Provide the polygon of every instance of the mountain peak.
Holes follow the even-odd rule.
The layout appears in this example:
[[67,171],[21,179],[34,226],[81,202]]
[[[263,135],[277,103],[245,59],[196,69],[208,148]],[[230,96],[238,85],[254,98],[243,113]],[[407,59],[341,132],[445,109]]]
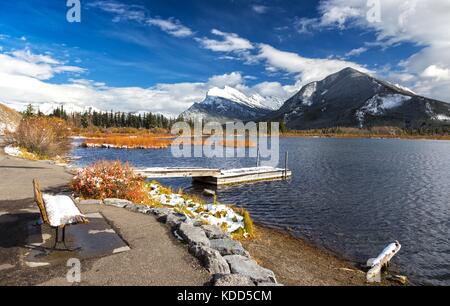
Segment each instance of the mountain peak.
[[226,99],[230,100],[234,102],[241,102],[241,101],[246,99],[247,97],[243,93],[236,89],[228,86],[223,87],[225,88],[214,87],[210,89],[207,93],[208,98],[209,97],[217,97]]
[[217,104],[219,100],[224,100],[229,101],[246,106],[252,108],[271,110],[278,109],[280,105],[274,98],[270,97],[263,97],[259,94],[255,94],[248,96],[244,93],[236,89],[229,86],[225,86],[224,88],[214,87],[210,89],[207,93],[206,98],[201,104]]
[[364,72],[356,69],[352,67],[347,67],[336,73],[338,75],[362,75],[366,76],[368,75]]
[[296,129],[310,129],[327,128],[341,126],[353,127],[376,126],[396,126],[404,128],[415,128],[424,125],[442,126],[448,123],[450,116],[450,107],[446,103],[418,96],[409,89],[376,78],[365,72],[360,71],[351,67],[348,67],[321,80],[305,85],[300,91],[291,98],[277,111],[269,116],[270,120],[284,120],[288,127]]
[[226,85],[224,88],[214,87],[208,90],[206,97],[201,103],[196,103],[193,105],[186,111],[182,113],[183,117],[188,119],[197,120],[202,119],[210,121],[224,122],[233,121],[252,121],[262,116],[266,115],[273,110],[278,108],[276,104],[280,103],[271,97],[263,97],[259,94],[255,94],[248,96],[244,93],[236,89]]

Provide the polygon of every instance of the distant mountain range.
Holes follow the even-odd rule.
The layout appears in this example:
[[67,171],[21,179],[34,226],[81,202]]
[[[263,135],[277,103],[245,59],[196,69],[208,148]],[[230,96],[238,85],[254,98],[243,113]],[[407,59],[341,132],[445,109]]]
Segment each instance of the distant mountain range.
[[[83,113],[87,111],[101,111],[93,106],[81,106],[71,103],[56,103],[46,102],[48,103],[32,104],[32,105],[35,112],[41,111],[40,112],[45,115],[49,115],[53,113],[57,109],[63,107],[66,113],[70,114],[75,113]],[[26,104],[7,104],[7,106],[17,111],[24,111],[28,105]]]
[[215,87],[209,90],[205,98],[202,102],[194,104],[186,111],[181,114],[184,119],[188,119],[196,121],[201,120],[212,121],[224,123],[230,121],[253,121],[257,118],[268,115],[281,107],[283,101],[272,97],[263,97],[257,94],[248,96],[236,89],[227,86],[223,89]]
[[[378,126],[393,126],[402,128],[443,127],[450,128],[450,104],[418,95],[410,89],[375,78],[367,74],[351,68],[346,68],[319,81],[313,82],[302,87],[299,92],[285,102],[273,97],[264,97],[258,94],[248,95],[232,87],[219,88],[215,87],[208,91],[204,100],[194,104],[187,110],[180,115],[185,119],[212,121],[223,123],[231,121],[283,121],[288,128],[301,130],[337,127],[359,127],[364,128]],[[54,110],[63,106],[67,113],[82,113],[88,111],[101,111],[92,106],[80,106],[68,103],[42,103],[33,107],[48,115],[52,114]],[[19,110],[24,110],[27,105],[7,105]],[[6,123],[0,121],[0,130],[6,128]]]
[[270,120],[283,120],[290,129],[308,129],[338,127],[357,127],[394,126],[404,128],[419,128],[423,126],[435,126],[450,125],[450,104],[420,96],[406,88],[383,81],[351,68],[347,68],[341,71],[331,75],[321,81],[311,83],[306,85],[296,94],[284,103],[281,108],[265,117]]
[[52,114],[54,110],[55,110],[62,107],[60,106],[63,106],[65,112],[69,114],[76,113],[83,113],[89,111],[100,111],[100,110],[94,107],[90,106],[79,106],[75,104],[67,103],[62,104],[56,103],[42,103],[44,104],[34,105],[36,111],[39,109],[43,114],[48,115]]
[[322,80],[305,85],[298,93],[283,103],[272,98],[265,98],[258,95],[248,96],[237,90],[227,86],[223,89],[214,88],[209,91],[204,101],[195,104],[181,115],[186,119],[224,122],[229,121],[283,121],[289,129],[313,129],[337,127],[355,127],[394,126],[402,128],[419,128],[423,126],[450,126],[450,104],[420,96],[407,88],[377,79],[367,74],[351,68],[347,68]]

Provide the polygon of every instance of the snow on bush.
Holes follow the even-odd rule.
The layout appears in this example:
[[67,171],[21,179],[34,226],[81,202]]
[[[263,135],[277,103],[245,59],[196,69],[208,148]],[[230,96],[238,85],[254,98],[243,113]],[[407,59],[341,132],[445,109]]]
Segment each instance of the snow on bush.
[[117,198],[128,200],[138,204],[148,204],[149,200],[147,195],[148,191],[145,184],[145,179],[135,173],[129,164],[124,164],[119,161],[100,161],[92,165],[79,170],[77,174],[73,179],[71,183],[71,187],[76,194],[86,199],[94,199]]

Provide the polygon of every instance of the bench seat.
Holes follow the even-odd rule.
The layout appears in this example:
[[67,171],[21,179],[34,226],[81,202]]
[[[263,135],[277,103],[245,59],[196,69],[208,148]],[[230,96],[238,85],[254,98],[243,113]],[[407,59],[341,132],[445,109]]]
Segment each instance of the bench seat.
[[[81,212],[71,197],[63,195],[57,195],[43,194],[40,189],[40,185],[36,179],[34,179],[33,184],[35,199],[37,205],[38,205],[43,223],[48,225],[56,230],[56,235],[53,250],[69,251],[73,251],[77,249],[70,249],[66,246],[65,237],[66,227],[79,224],[88,224],[89,220]],[[58,243],[63,243],[66,249],[56,249]],[[59,239],[59,229],[62,229],[62,240]]]
[[67,225],[71,225],[75,224],[82,223],[86,217],[82,214],[73,201],[69,196],[61,195],[52,195],[43,193],[43,198],[48,218],[48,222],[51,227],[61,227]]

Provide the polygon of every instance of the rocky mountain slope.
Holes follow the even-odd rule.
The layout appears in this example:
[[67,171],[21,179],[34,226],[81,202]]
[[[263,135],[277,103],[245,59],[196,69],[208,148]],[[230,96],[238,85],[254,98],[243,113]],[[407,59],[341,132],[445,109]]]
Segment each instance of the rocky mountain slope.
[[22,117],[21,114],[10,108],[0,103],[0,135],[3,135],[6,130],[12,131],[15,130],[18,125],[19,124]]
[[321,81],[311,83],[306,85],[295,95],[283,104],[282,108],[263,118],[269,120],[284,121],[287,126],[292,129],[308,129],[338,127],[360,127],[383,126],[395,126],[403,128],[416,128],[424,126],[450,126],[450,104],[420,96],[406,88],[383,81],[351,68],[347,68],[339,72],[331,75]]

